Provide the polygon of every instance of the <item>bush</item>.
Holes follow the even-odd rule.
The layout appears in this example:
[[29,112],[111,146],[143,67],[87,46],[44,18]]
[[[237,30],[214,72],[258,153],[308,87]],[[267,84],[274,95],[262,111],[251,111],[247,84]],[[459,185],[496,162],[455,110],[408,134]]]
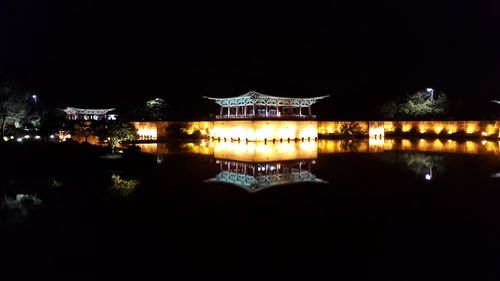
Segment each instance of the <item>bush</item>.
[[166,134],[168,138],[173,139],[200,139],[204,137],[200,129],[196,130],[195,130],[190,134],[187,133],[188,129],[187,125],[183,123],[171,123],[166,129]]
[[351,138],[355,138],[362,137],[365,133],[358,122],[346,122],[341,124],[340,131],[345,137]]
[[141,148],[137,145],[131,145],[130,147],[129,145],[125,151],[125,154],[139,154],[141,150]]

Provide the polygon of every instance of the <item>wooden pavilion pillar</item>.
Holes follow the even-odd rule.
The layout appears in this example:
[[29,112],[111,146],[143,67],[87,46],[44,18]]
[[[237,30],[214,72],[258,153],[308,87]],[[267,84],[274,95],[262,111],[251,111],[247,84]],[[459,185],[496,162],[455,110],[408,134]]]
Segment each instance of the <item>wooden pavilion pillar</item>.
[[238,117],[239,106],[234,107],[236,108],[235,116]]
[[265,116],[268,117],[268,105],[266,105],[265,108]]
[[223,107],[221,104],[220,108],[220,112],[219,116],[222,117],[223,113]]
[[245,103],[244,108],[244,117],[247,117],[247,106]]
[[302,108],[300,104],[299,107],[299,117],[302,117],[302,109],[300,108]]
[[276,108],[276,116],[278,116],[279,110],[279,106],[277,103]]
[[312,114],[311,109],[311,105],[309,105],[308,108],[308,112],[309,118]]
[[227,117],[230,118],[230,116],[231,106],[228,106],[228,110]]
[[257,116],[256,109],[256,104],[253,104],[253,114],[255,118]]

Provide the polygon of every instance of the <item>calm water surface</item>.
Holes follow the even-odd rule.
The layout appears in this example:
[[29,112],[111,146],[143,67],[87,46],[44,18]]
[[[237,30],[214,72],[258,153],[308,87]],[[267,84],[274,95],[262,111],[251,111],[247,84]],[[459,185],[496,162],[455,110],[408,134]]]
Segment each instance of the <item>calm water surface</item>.
[[[34,231],[12,241],[24,251],[13,256],[40,271],[41,276],[65,280],[87,280],[99,274],[108,278],[132,278],[146,280],[159,276],[163,279],[181,275],[184,279],[198,278],[247,279],[316,279],[326,276],[330,279],[355,280],[500,280],[500,155],[499,142],[485,142],[434,140],[365,141],[359,142],[322,140],[318,142],[267,143],[238,143],[212,142],[141,145],[142,151],[152,156],[139,166],[121,165],[96,169],[92,175],[96,182],[107,182],[124,192],[110,200],[98,187],[88,187],[88,192],[63,191],[71,195],[44,203],[50,211],[34,217]],[[68,176],[77,182],[79,173],[73,172]],[[87,196],[91,190],[100,196]]]

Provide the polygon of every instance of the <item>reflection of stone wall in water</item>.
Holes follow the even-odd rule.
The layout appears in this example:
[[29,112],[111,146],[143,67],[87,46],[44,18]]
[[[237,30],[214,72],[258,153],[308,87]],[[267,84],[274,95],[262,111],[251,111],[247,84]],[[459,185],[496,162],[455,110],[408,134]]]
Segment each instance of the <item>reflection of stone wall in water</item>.
[[168,147],[168,143],[155,143],[139,144],[142,152],[153,154],[166,154],[174,151],[217,156],[217,158],[246,161],[274,161],[298,159],[314,159],[319,154],[342,153],[376,153],[388,151],[411,151],[445,153],[476,154],[483,154],[500,155],[500,141],[488,140],[475,141],[467,140],[415,139],[381,139],[359,140],[331,140],[321,139],[317,141],[272,143],[254,142],[230,142],[202,140],[199,142],[192,142],[177,144],[179,147],[171,147],[173,151]]
[[303,159],[315,159],[317,156],[317,147],[316,142],[294,142],[272,143],[266,144],[262,142],[251,143],[225,142],[220,142],[216,141],[212,143],[214,156],[215,158],[239,161],[252,162],[286,161],[288,160]]
[[350,143],[345,140],[319,140],[317,143],[319,154],[339,153],[360,152],[370,153],[374,152],[395,151],[414,151],[425,152],[448,153],[473,154],[485,154],[500,155],[500,141],[487,140],[477,141],[466,140],[466,141],[431,139],[420,139],[416,140],[402,139],[387,139],[383,140],[375,139],[371,139],[368,141],[353,141]]

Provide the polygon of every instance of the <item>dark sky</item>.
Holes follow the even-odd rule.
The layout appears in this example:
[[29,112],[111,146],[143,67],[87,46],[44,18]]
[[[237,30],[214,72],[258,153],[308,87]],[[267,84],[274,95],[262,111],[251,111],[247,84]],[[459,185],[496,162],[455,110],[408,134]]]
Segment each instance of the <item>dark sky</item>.
[[180,116],[197,116],[209,114],[215,108],[201,96],[232,96],[254,90],[273,95],[292,96],[312,96],[330,94],[331,98],[318,104],[316,111],[326,117],[370,117],[374,106],[389,98],[427,87],[443,90],[453,99],[465,100],[474,114],[495,107],[488,100],[500,97],[500,1],[331,1],[327,4],[314,4],[310,1],[293,2],[249,1],[148,1],[18,0],[4,1],[0,2],[0,80],[12,82],[36,91],[47,104],[54,106],[68,105],[102,107],[136,104],[147,98],[164,96]]

